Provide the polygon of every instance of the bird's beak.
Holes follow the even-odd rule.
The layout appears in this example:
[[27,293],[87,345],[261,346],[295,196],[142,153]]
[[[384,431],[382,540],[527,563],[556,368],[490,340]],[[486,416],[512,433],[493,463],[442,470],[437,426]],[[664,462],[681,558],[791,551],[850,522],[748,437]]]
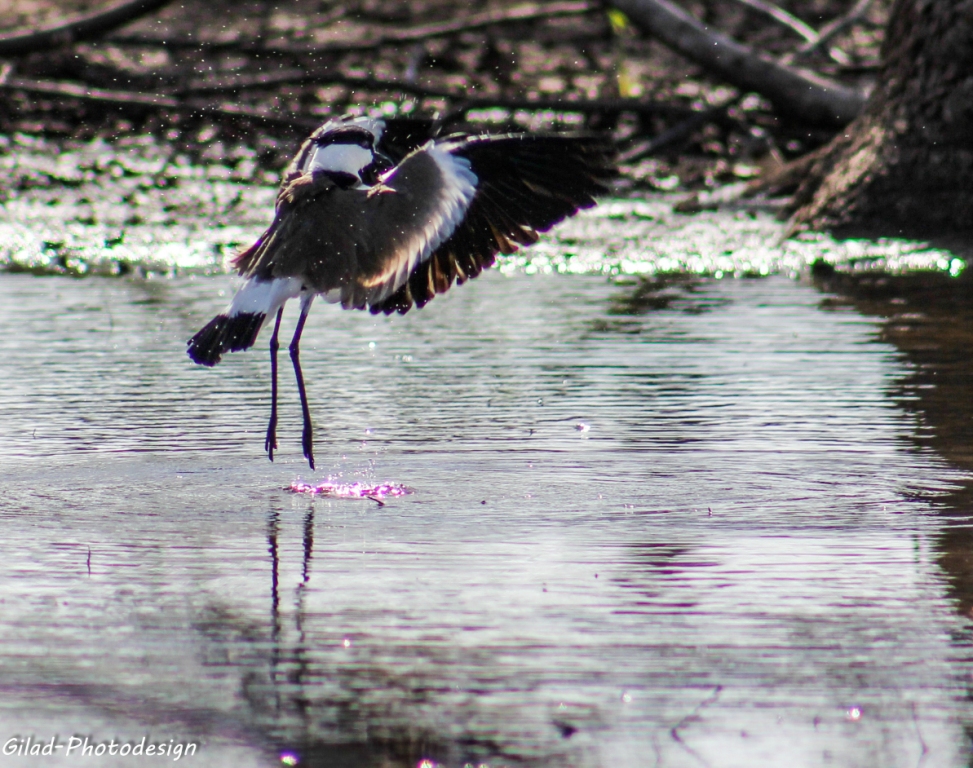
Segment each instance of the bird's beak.
[[395,164],[390,157],[376,151],[373,157],[373,161],[362,173],[362,180],[365,184],[372,185],[383,180],[384,175],[393,169]]
[[395,167],[395,163],[391,158],[384,154],[379,152],[375,152],[375,163],[381,167],[380,173],[383,173]]

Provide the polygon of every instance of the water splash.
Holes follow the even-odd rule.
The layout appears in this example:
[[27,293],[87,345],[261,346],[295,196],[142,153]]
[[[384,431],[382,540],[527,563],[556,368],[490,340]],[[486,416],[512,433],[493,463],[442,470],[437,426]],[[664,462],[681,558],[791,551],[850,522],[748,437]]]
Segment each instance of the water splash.
[[414,492],[412,488],[396,483],[381,483],[374,485],[367,485],[359,482],[348,484],[332,482],[330,478],[319,484],[313,484],[295,480],[288,489],[294,493],[302,493],[314,496],[320,495],[332,498],[355,499],[367,499],[380,502],[386,498],[393,498],[408,495]]

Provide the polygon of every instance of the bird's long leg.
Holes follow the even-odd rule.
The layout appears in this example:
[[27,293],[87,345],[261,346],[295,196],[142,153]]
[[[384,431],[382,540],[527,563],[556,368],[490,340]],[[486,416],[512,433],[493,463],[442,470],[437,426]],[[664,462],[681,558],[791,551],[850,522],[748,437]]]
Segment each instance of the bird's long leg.
[[304,380],[299,359],[299,343],[308,312],[314,297],[314,293],[308,292],[301,298],[301,306],[300,315],[289,350],[294,367],[300,396],[303,414],[303,421],[302,444],[304,457],[308,459],[310,467],[314,471],[312,428],[310,413]]
[[278,335],[283,311],[283,306],[277,312],[274,330],[270,342],[272,385],[272,393],[271,414],[266,435],[265,446],[269,459],[273,462],[273,453],[277,446],[276,435],[277,413],[278,378],[277,354],[279,347]]

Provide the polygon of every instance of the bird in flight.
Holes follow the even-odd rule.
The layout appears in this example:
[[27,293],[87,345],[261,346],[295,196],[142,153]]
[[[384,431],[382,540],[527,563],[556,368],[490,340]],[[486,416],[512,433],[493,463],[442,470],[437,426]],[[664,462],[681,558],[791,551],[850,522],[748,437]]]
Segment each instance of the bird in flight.
[[228,306],[188,341],[188,354],[198,365],[215,366],[226,352],[251,348],[267,318],[275,318],[271,340],[271,412],[264,445],[271,462],[276,448],[278,335],[284,304],[290,299],[300,300],[300,314],[289,350],[297,380],[303,415],[302,448],[305,457],[314,470],[312,422],[299,355],[299,341],[313,300],[318,295],[347,309],[368,309],[373,313],[405,313],[413,306],[421,308],[437,294],[473,278],[493,264],[497,253],[509,254],[538,240],[538,234],[595,202],[615,173],[611,142],[592,134],[460,134],[420,141],[411,133],[388,139],[384,120],[362,117],[344,117],[329,121],[314,131],[285,171],[272,223],[256,242],[233,259],[232,264],[245,281]]

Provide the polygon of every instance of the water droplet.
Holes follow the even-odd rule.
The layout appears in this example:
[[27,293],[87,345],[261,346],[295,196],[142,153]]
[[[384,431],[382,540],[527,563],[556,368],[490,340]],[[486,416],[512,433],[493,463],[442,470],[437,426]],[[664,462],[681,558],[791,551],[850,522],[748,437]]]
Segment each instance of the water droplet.
[[863,714],[862,709],[856,706],[852,706],[847,710],[846,715],[846,719],[853,722],[857,722],[861,718]]
[[296,754],[289,752],[285,752],[280,754],[280,761],[282,765],[289,766],[295,766],[299,764],[299,758]]
[[348,649],[351,645],[351,643],[350,639],[346,638],[343,641],[343,646]]

